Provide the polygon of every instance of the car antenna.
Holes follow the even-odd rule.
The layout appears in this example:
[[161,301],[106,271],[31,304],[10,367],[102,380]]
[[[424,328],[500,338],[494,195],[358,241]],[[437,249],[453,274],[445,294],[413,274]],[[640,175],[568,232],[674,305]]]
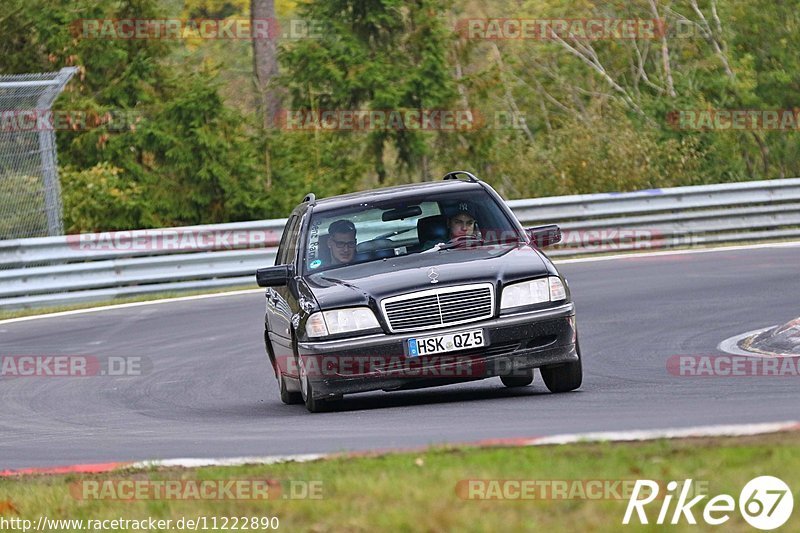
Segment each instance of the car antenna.
[[449,172],[443,177],[443,180],[460,180],[459,175],[463,175],[467,177],[470,182],[474,182],[476,183],[480,181],[475,175],[467,171],[459,170],[455,171]]

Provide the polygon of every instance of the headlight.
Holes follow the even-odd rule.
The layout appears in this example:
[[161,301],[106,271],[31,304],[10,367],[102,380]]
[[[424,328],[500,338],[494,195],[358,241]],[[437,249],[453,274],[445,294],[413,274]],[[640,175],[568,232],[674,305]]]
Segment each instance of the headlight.
[[506,309],[537,304],[552,301],[558,301],[566,298],[566,291],[560,277],[550,277],[516,283],[504,287],[501,300],[501,310]]
[[340,309],[330,311],[316,312],[309,317],[307,324],[307,332],[310,337],[321,337],[363,330],[375,329],[380,327],[378,322],[374,314],[369,308],[363,307],[358,307],[354,308]]

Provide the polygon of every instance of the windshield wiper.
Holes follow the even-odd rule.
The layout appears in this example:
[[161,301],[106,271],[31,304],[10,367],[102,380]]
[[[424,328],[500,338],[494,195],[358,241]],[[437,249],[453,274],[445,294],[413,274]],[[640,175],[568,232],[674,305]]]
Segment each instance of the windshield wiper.
[[481,238],[473,236],[462,236],[451,240],[446,243],[438,243],[433,247],[439,251],[450,249],[466,247],[473,245],[482,245],[485,241]]
[[516,245],[523,244],[526,242],[520,239],[516,241],[487,241],[482,238],[470,236],[462,237],[443,243],[436,244],[431,248],[420,253],[426,253],[434,251],[439,251],[457,248],[468,248],[489,245]]
[[414,227],[398,230],[385,233],[373,238],[372,240],[385,239],[405,233],[417,229]]

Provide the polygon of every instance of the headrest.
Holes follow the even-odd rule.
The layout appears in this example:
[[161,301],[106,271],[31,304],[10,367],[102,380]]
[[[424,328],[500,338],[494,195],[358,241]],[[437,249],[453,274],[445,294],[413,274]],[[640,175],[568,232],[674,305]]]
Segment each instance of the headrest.
[[331,262],[331,255],[330,250],[328,246],[328,242],[330,235],[320,235],[318,239],[317,254],[317,259],[321,260],[323,265],[329,265]]
[[446,221],[445,215],[434,215],[419,219],[417,225],[417,230],[419,242],[423,244],[430,241],[441,242],[447,242],[449,236]]

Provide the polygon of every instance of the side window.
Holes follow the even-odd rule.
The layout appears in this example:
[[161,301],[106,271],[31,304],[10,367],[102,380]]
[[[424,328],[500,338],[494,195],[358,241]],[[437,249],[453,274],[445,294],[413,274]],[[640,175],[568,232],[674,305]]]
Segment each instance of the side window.
[[284,258],[284,264],[294,263],[296,259],[298,246],[298,240],[299,232],[302,221],[301,217],[295,216],[292,224],[289,229],[289,240],[286,247],[286,255]]
[[298,216],[295,215],[290,218],[285,227],[278,250],[276,257],[275,265],[287,264],[287,258],[294,256],[290,253],[290,249],[296,250],[296,237],[299,220]]

